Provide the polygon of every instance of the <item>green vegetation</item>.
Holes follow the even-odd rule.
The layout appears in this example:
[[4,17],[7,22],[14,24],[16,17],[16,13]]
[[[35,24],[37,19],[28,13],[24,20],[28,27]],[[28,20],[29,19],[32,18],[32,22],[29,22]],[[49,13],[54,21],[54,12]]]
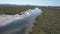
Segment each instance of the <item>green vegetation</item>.
[[31,6],[26,6],[14,7],[16,6],[12,7],[6,7],[2,6],[4,7],[0,7],[0,14],[10,14],[8,15],[13,14],[17,14],[18,12],[18,14],[23,11],[25,11],[29,9],[33,9],[35,7]]
[[34,22],[34,26],[35,25],[31,34],[60,34],[60,9],[56,9],[47,7],[42,7],[41,9],[45,12],[41,13],[43,14],[41,15],[36,18],[36,22]]

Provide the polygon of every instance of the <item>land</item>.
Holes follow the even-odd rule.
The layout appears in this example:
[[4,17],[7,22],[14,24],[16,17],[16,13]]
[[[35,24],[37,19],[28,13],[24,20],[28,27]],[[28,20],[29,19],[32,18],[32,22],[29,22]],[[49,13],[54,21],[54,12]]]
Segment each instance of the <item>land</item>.
[[35,7],[31,6],[7,6],[9,7],[5,6],[3,6],[1,7],[0,5],[0,14],[6,14],[10,15],[19,14],[21,12],[25,11],[29,9],[33,9]]
[[[58,9],[55,7],[48,6],[50,7],[42,6],[38,6],[41,10],[43,11],[42,14],[37,17],[35,22],[34,23],[34,27],[32,28],[32,32],[29,33],[31,34],[60,34],[60,9]],[[10,15],[13,14],[11,15],[18,14],[21,12],[25,11],[29,9],[35,9],[33,8],[38,7],[36,6],[17,6],[19,7],[15,6],[10,6],[12,7],[6,6],[8,7],[5,6],[1,7],[0,8],[0,14],[6,14]]]
[[34,22],[35,28],[34,26],[33,30],[31,34],[60,34],[60,9],[58,9],[54,7],[53,8],[51,7],[42,7],[42,9],[41,7],[42,11],[45,11],[41,14],[43,15],[41,15],[36,18],[36,22]]

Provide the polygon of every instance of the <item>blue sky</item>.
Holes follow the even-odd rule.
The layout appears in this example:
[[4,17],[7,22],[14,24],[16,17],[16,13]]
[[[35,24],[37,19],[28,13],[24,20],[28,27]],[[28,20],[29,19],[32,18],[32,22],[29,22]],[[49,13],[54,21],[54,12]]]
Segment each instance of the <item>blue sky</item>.
[[60,6],[60,0],[0,0],[0,4],[14,4],[23,5],[27,4],[34,5],[45,6]]

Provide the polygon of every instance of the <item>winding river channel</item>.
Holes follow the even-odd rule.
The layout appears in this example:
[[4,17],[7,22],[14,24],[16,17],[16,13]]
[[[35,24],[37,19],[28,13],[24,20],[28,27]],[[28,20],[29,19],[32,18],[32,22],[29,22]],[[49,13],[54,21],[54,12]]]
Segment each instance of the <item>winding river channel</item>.
[[41,9],[36,8],[34,9],[25,11],[25,13],[21,15],[18,14],[14,15],[0,15],[0,34],[29,34],[30,31],[32,31],[33,23],[38,15],[41,15],[42,12]]

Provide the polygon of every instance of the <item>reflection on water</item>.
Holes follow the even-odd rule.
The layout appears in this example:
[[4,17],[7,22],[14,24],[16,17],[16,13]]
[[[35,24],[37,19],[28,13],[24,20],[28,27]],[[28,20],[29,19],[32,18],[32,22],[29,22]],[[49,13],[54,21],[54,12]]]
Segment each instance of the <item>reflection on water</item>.
[[18,14],[14,15],[0,15],[0,34],[28,34],[29,30],[30,32],[33,26],[33,22],[37,16],[41,14],[42,11],[40,9],[36,8],[37,9],[30,10],[25,12],[25,14],[19,15]]

